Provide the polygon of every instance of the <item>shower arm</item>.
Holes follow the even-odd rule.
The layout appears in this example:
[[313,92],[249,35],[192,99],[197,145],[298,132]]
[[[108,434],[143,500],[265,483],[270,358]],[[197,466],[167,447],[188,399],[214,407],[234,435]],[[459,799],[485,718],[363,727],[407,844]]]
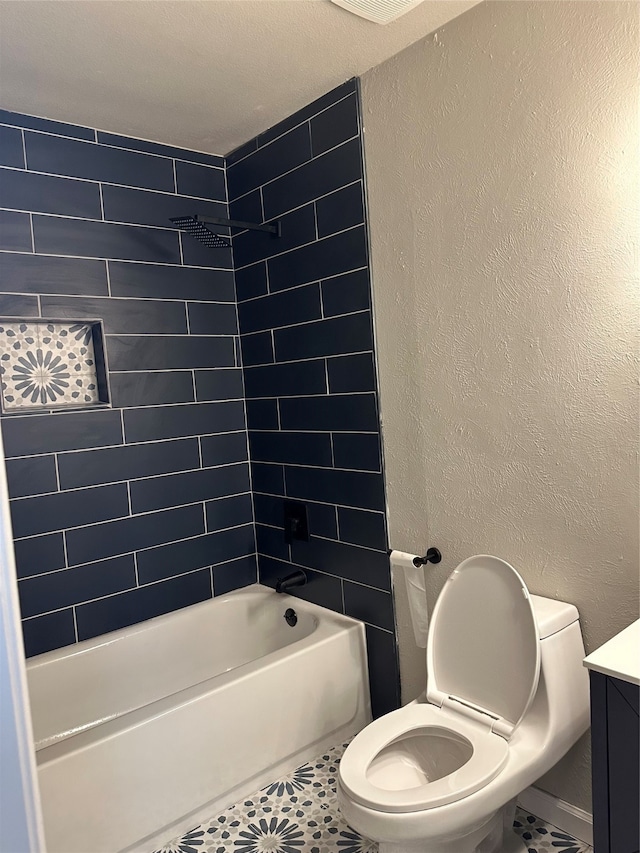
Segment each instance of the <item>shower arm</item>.
[[278,221],[270,225],[260,225],[249,222],[215,217],[209,217],[196,215],[193,219],[204,224],[210,224],[227,227],[231,227],[257,231],[261,231],[270,233],[275,237],[281,237],[281,223]]

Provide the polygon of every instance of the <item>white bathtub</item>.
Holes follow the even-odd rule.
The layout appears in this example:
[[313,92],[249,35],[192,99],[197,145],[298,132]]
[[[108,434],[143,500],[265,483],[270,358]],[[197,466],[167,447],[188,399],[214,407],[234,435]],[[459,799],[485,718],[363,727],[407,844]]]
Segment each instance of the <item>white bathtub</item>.
[[[364,628],[361,622],[256,585],[68,648],[32,658],[27,667],[48,853],[113,853],[124,850],[152,850],[155,843],[187,829],[248,794],[322,750],[359,731],[370,719]],[[283,616],[288,607],[296,609],[298,624],[290,628]]]

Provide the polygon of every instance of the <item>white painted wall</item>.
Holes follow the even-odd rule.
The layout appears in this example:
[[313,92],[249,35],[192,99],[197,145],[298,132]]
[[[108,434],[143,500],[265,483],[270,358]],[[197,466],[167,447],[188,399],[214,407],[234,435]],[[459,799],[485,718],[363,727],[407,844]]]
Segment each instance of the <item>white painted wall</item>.
[[[638,135],[639,4],[615,2],[526,2],[483,3],[364,76],[362,86],[383,429],[392,547],[416,552],[434,544],[443,551],[443,563],[427,570],[428,593],[434,601],[447,575],[461,560],[475,553],[492,553],[511,561],[523,574],[532,592],[573,602],[580,608],[587,647],[591,651],[638,617],[638,328],[640,293],[637,255],[640,193]],[[587,736],[540,784],[544,789],[584,809],[591,810]],[[425,685],[424,653],[414,646],[403,595],[398,600],[403,701],[413,698]]]

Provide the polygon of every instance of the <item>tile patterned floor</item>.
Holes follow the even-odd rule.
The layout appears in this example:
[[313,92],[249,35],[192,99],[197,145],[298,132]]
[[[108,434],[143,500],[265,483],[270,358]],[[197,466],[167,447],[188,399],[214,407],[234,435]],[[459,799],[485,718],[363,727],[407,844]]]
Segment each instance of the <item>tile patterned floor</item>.
[[[336,800],[336,786],[338,765],[346,744],[341,744],[267,786],[247,799],[230,807],[226,811],[157,849],[153,853],[302,853],[377,853],[377,844],[363,837],[349,827],[339,813]],[[518,808],[514,827],[527,845],[529,853],[591,853],[592,848]]]

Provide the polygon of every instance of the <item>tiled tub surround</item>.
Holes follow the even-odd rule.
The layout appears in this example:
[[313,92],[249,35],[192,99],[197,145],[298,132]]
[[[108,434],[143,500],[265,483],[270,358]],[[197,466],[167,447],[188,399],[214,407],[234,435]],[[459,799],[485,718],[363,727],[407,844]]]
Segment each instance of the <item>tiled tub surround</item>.
[[223,159],[0,110],[0,316],[9,318],[103,319],[114,409],[5,416],[3,426],[26,649],[29,656],[88,638],[203,600],[256,580],[256,564],[243,395],[231,253],[228,249],[208,249],[167,226],[169,217],[190,213],[228,216]]
[[[398,682],[385,517],[385,506],[375,374],[361,140],[357,84],[353,79],[228,156],[227,177],[231,218],[260,222],[281,221],[281,239],[250,231],[233,236],[233,251],[245,380],[260,580],[267,585],[300,566],[306,570],[310,582],[292,593],[366,621],[374,716],[398,706]],[[283,498],[307,503],[311,541],[286,544],[283,533]]]
[[[27,667],[48,853],[111,853],[135,847],[144,850],[218,812],[280,774],[290,772],[310,755],[356,733],[370,721],[364,630],[362,623],[256,585],[111,634],[108,643],[98,639],[32,659]],[[294,606],[299,620],[294,627],[284,620],[285,609]]]

